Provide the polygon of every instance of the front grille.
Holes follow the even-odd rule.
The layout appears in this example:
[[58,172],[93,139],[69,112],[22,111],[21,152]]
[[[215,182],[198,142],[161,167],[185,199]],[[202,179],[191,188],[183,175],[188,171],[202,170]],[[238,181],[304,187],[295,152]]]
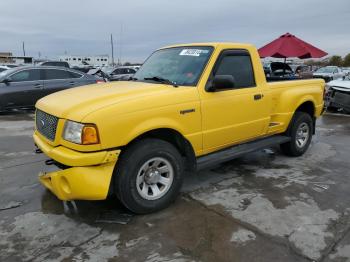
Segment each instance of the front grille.
[[58,122],[58,118],[52,115],[46,113],[40,110],[36,110],[36,127],[40,134],[41,134],[47,138],[52,141],[54,141],[56,133],[56,130]]
[[345,93],[341,92],[338,91],[337,93],[336,91],[333,99],[333,101],[336,103],[345,107],[349,107],[350,105],[350,95],[344,92]]

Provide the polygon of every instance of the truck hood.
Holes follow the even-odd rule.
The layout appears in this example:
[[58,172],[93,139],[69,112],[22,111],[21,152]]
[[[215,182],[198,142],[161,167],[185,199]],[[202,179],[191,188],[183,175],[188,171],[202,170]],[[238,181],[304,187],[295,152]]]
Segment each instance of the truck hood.
[[333,89],[341,91],[350,92],[350,81],[346,80],[335,80],[333,81],[332,81],[328,83],[327,82],[327,86],[332,88]]
[[137,99],[142,97],[158,95],[169,92],[175,88],[168,85],[149,83],[130,81],[117,81],[119,82],[114,82],[84,86],[61,91],[47,96],[39,100],[36,104],[36,108],[60,118],[68,119],[80,122],[86,115],[96,110],[122,102],[129,100]]

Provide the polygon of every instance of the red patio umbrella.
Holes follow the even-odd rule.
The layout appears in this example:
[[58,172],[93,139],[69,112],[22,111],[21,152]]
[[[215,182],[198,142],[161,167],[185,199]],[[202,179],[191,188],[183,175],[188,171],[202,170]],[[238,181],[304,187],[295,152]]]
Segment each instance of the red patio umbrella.
[[266,45],[262,47],[258,51],[262,58],[267,57],[283,58],[292,57],[297,57],[302,59],[311,58],[319,58],[323,57],[327,55],[327,53],[321,50],[289,33],[286,33],[275,40]]

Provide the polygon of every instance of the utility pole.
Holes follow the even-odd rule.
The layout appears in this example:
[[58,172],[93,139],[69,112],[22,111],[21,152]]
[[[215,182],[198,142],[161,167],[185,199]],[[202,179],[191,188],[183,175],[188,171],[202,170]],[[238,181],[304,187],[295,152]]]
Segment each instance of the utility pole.
[[122,41],[123,27],[123,23],[121,23],[120,32],[119,51],[119,60],[121,66],[122,64]]
[[113,36],[111,33],[111,44],[112,58],[112,66],[116,65],[115,64],[114,59],[114,45],[113,40]]
[[25,45],[23,40],[22,44],[23,54],[24,58],[26,56],[25,49]]

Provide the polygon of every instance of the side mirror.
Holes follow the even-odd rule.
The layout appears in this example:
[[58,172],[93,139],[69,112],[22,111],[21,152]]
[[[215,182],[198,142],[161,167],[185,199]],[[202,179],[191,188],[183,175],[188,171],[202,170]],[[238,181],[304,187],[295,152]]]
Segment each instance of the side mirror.
[[10,78],[6,78],[2,80],[2,83],[9,84],[12,80]]
[[207,90],[207,91],[212,92],[219,90],[231,89],[235,87],[235,81],[233,76],[231,75],[216,75],[212,81],[211,87],[210,85]]

